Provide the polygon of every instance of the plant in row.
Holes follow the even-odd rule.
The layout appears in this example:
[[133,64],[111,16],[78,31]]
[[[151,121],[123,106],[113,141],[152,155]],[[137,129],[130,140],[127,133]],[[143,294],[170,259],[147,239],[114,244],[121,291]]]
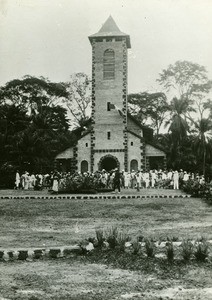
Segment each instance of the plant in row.
[[[135,255],[139,255],[144,254],[149,258],[154,258],[156,254],[157,248],[157,244],[155,240],[151,238],[142,238],[142,243],[139,236],[135,240],[131,240],[128,234],[124,232],[120,232],[117,227],[112,227],[104,231],[101,229],[96,229],[96,247],[102,248],[105,244],[111,249],[116,249],[121,252],[125,251],[127,242],[131,241],[130,245],[131,253]],[[198,261],[204,261],[208,258],[209,254],[209,244],[204,238],[200,238],[193,242],[188,239],[183,240],[179,246],[181,256],[185,262],[187,262],[194,258]],[[165,243],[165,254],[169,262],[173,262],[176,255],[174,247],[174,239],[167,237],[167,241]]]

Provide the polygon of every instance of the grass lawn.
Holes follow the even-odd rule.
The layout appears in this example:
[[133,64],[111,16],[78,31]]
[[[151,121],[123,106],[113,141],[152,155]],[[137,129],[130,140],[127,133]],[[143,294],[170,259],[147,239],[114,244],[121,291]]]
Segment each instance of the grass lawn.
[[56,246],[69,245],[86,238],[95,236],[95,228],[106,228],[115,226],[133,236],[142,235],[146,237],[152,237],[165,239],[167,236],[183,238],[187,237],[196,238],[202,236],[212,240],[212,207],[207,205],[199,199],[191,198],[162,198],[154,199],[149,198],[147,199],[120,199],[116,200],[112,199],[90,200],[49,199],[27,199],[23,200],[13,199],[0,199],[0,247],[5,248],[27,247],[50,246]]
[[[92,254],[85,256],[78,256],[67,259],[28,261],[0,262],[0,299],[55,300],[89,300],[94,299],[102,300],[143,299],[147,300],[162,299],[201,299],[208,300],[212,299],[212,262],[198,263],[194,262],[186,264],[179,261],[170,264],[164,259],[157,258],[153,259],[141,258],[133,264],[129,263],[127,256],[108,254],[96,256]],[[191,198],[163,198],[149,199],[122,199],[118,200],[110,199],[101,200],[31,199],[21,200],[6,199],[0,200],[0,247],[6,249],[44,246],[69,245],[86,238],[95,236],[95,228],[108,228],[112,226],[116,226],[133,237],[140,235],[147,237],[152,237],[165,239],[167,236],[182,239],[187,237],[196,238],[202,236],[212,240],[212,208],[199,199]]]

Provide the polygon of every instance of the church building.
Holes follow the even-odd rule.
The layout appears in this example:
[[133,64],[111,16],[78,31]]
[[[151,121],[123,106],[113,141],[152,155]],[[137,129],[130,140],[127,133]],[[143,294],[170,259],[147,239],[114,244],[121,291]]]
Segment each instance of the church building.
[[92,49],[92,109],[89,130],[83,133],[74,146],[57,155],[56,159],[63,171],[93,172],[104,169],[109,170],[116,168],[127,171],[147,170],[157,168],[166,168],[166,153],[159,147],[151,143],[153,133],[152,129],[142,125],[133,117],[127,111],[127,93],[128,83],[127,79],[128,67],[128,49],[131,48],[130,36],[120,31],[120,30],[111,16],[106,21],[98,32],[90,36],[89,39]]

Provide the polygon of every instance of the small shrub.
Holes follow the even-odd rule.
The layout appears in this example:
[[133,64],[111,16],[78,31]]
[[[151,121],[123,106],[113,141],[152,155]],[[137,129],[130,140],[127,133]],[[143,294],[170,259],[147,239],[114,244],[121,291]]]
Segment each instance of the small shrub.
[[42,257],[43,253],[44,252],[40,249],[36,249],[38,250],[34,250],[34,256],[32,256],[36,259],[40,259]]
[[152,240],[148,239],[145,239],[145,248],[147,256],[147,257],[151,258],[155,257],[155,252],[156,248],[153,240],[151,239]]
[[108,243],[110,248],[113,249],[118,245],[118,231],[117,227],[111,227],[108,231],[107,235],[107,239],[106,239]]
[[181,244],[182,252],[181,251],[182,256],[185,261],[189,261],[191,258],[193,253],[193,249],[194,247],[191,241],[187,239],[188,240],[184,240]]
[[120,232],[119,234],[118,232],[117,239],[117,244],[119,248],[121,251],[125,251],[125,246],[126,242],[130,241],[130,239],[129,235],[128,235],[125,233]]
[[4,255],[4,251],[0,251],[0,260],[2,260]]
[[11,251],[7,252],[7,253],[9,257],[9,259],[13,260],[12,259],[14,258],[14,254],[13,251]]
[[200,239],[202,240],[197,240],[195,243],[195,248],[194,255],[197,261],[205,261],[206,257],[207,258],[209,254],[209,245],[206,241],[205,239]]
[[64,257],[71,257],[78,254],[82,254],[82,249],[80,247],[76,247],[74,250],[74,248],[70,249],[71,248],[65,248],[63,251],[63,253]]
[[180,239],[176,236],[173,236],[171,240],[174,242],[176,242]]
[[173,261],[174,257],[174,251],[173,242],[171,241],[167,241],[166,244],[166,252],[167,260],[169,261]]
[[132,242],[133,254],[136,255],[140,253],[141,249],[141,245],[139,241],[139,238],[137,238],[137,240]]
[[26,250],[21,250],[20,252],[19,250],[18,259],[19,260],[26,260],[28,256],[28,251]]
[[61,251],[59,250],[61,249],[50,249],[49,252],[49,257],[52,258],[56,259],[58,257],[58,253],[59,255]]
[[143,242],[144,238],[144,236],[143,235],[139,235],[137,238],[138,242]]
[[96,236],[98,243],[98,247],[103,247],[104,241],[105,241],[104,234],[103,230],[101,229],[96,229],[95,232],[96,232]]

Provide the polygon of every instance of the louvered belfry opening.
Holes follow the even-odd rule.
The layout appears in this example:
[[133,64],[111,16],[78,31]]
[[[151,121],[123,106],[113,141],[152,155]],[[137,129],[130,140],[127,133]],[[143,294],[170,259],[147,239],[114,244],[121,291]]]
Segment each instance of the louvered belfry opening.
[[110,49],[107,49],[104,53],[103,64],[103,79],[115,79],[115,55],[114,50]]

